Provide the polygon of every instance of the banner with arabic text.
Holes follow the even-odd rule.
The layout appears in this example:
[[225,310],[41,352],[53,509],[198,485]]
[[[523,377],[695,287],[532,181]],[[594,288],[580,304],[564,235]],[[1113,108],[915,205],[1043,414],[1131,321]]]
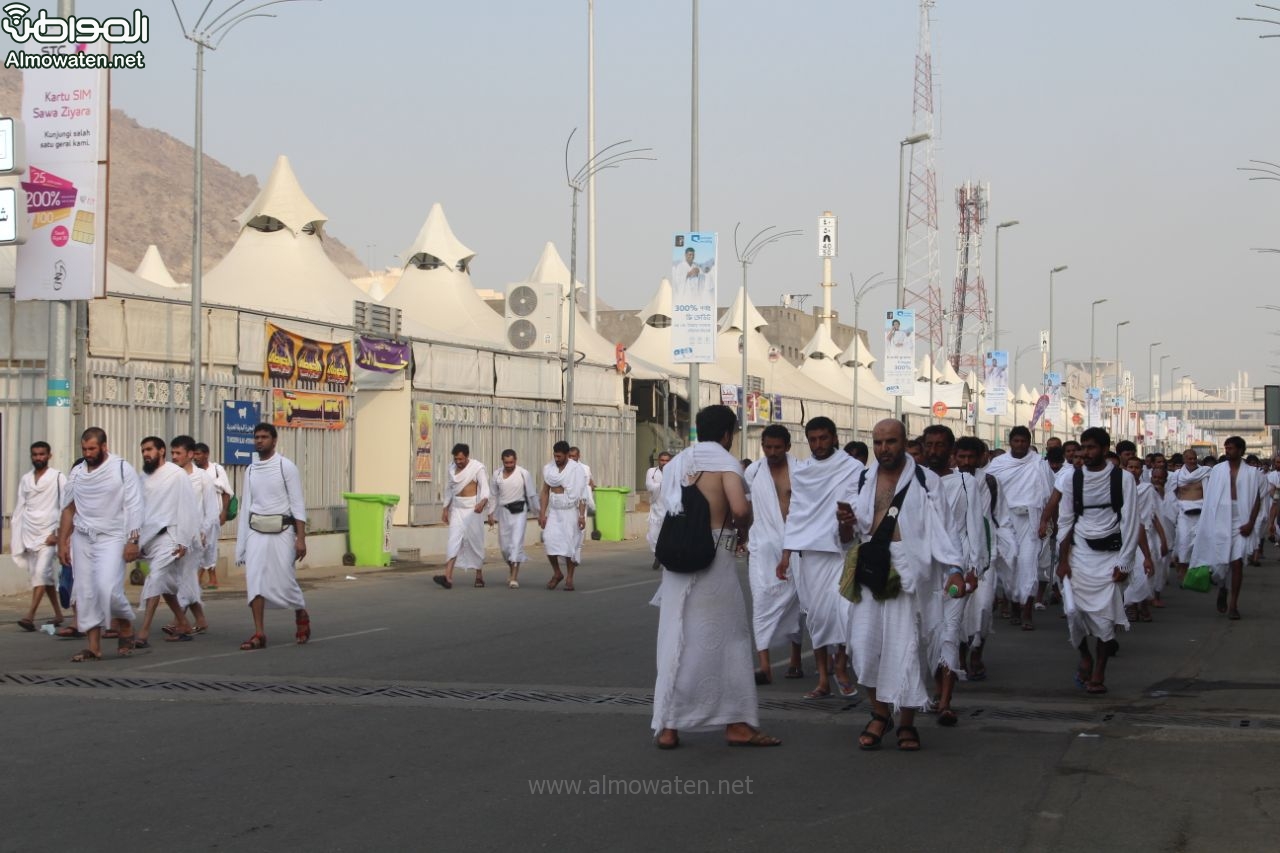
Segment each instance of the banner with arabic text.
[[326,386],[331,390],[344,390],[351,384],[352,346],[351,341],[335,342],[319,342],[304,337],[268,322],[264,325],[267,342],[264,377],[276,387],[307,388]]

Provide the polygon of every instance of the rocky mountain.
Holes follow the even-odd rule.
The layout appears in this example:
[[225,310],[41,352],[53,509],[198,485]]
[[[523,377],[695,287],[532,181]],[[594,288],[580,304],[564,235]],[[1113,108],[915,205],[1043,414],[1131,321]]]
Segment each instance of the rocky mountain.
[[[144,127],[120,110],[112,110],[110,122],[109,260],[131,271],[139,264],[149,243],[155,243],[175,280],[182,282],[190,281],[192,244],[193,147],[160,130]],[[230,250],[238,233],[235,218],[253,199],[261,188],[256,177],[237,173],[205,153],[203,170],[204,192],[203,268],[208,271]],[[0,68],[0,115],[17,115],[21,107],[22,71]],[[329,258],[349,277],[369,275],[363,263],[325,228],[324,247]]]

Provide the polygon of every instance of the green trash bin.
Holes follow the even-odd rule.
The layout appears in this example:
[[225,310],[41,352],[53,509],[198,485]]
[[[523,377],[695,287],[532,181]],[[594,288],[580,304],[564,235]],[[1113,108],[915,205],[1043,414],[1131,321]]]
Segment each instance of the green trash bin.
[[631,491],[627,487],[597,487],[594,491],[596,506],[595,526],[604,541],[621,541],[625,538],[626,528],[626,496]]
[[382,494],[343,493],[342,497],[348,502],[348,533],[350,550],[355,558],[355,566],[384,567],[391,564],[390,535],[394,510],[400,499],[398,495]]

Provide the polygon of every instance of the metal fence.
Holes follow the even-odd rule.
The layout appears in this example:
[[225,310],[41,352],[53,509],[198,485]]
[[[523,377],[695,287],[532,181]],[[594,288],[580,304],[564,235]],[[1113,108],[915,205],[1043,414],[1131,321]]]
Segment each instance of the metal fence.
[[[515,450],[522,466],[533,474],[540,489],[540,469],[551,457],[551,446],[563,437],[563,412],[559,401],[504,399],[423,391],[413,391],[414,410],[423,403],[432,405],[432,480],[411,482],[410,524],[436,524],[442,504],[448,466],[452,464],[451,449],[457,443],[468,444],[471,456],[485,464],[490,471],[501,464],[500,453],[507,448]],[[582,461],[589,465],[597,486],[623,486],[634,489],[634,465],[636,440],[634,412],[630,408],[581,406],[575,410],[573,443],[580,448]]]

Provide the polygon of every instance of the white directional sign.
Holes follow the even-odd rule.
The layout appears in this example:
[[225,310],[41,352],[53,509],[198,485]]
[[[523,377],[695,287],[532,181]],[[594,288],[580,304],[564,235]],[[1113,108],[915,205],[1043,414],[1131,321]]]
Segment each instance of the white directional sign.
[[818,229],[818,258],[832,258],[837,256],[837,216],[824,216],[819,218]]

